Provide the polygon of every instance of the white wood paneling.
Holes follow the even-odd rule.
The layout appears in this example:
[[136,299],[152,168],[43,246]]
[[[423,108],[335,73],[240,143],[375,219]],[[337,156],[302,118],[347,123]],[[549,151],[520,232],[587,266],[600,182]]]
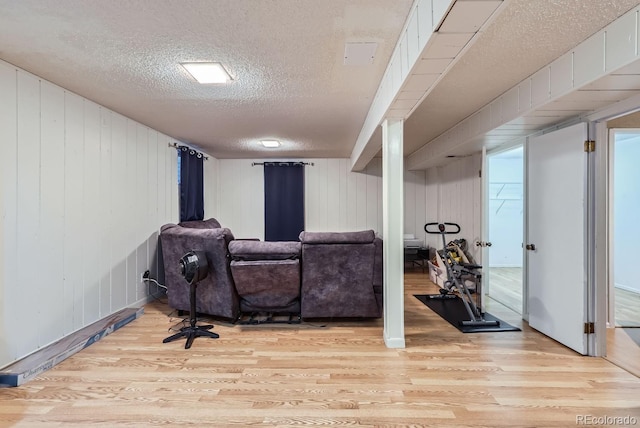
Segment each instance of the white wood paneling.
[[136,232],[138,245],[136,251],[136,276],[135,280],[136,288],[136,299],[140,299],[146,291],[146,286],[140,282],[138,272],[144,271],[143,267],[147,267],[148,259],[147,227],[146,222],[147,207],[149,202],[148,187],[146,182],[148,178],[148,155],[149,151],[148,142],[148,137],[149,129],[142,125],[136,124],[136,140],[137,160],[136,164],[137,204],[135,205],[137,222]]
[[100,115],[99,106],[85,99],[84,106],[84,130],[85,146],[83,163],[84,167],[83,181],[85,186],[84,203],[84,237],[83,242],[84,272],[83,325],[87,325],[99,319],[100,307],[100,253],[101,223],[100,174],[101,161],[100,156]]
[[569,52],[556,60],[550,65],[550,94],[551,98],[555,98],[569,91],[573,88],[573,52]]
[[[481,254],[473,243],[481,238],[481,216],[482,210],[481,179],[479,175],[482,160],[480,154],[456,160],[444,166],[431,168],[425,172],[426,217],[424,223],[429,222],[451,222],[458,223],[461,228],[461,234],[447,236],[447,242],[454,239],[463,238],[467,240],[469,251],[476,261],[481,262]],[[437,249],[442,249],[442,241],[440,235],[427,235],[426,240],[428,245]]]
[[[350,231],[371,229],[382,234],[382,163],[380,158],[374,158],[363,172],[351,172],[349,159],[300,159],[315,165],[305,167],[305,231]],[[261,166],[250,166],[258,160],[238,159],[221,159],[217,161],[217,174],[212,171],[207,172],[209,176],[216,175],[218,183],[218,190],[216,196],[218,207],[218,215],[214,216],[238,238],[264,238],[264,191],[263,170]],[[425,211],[424,174],[411,172],[411,179],[415,195],[413,199],[416,220],[407,225],[407,232],[421,236]]]
[[142,304],[148,297],[147,286],[140,283],[140,274],[150,266],[155,256],[158,230],[162,224],[177,217],[176,150],[167,148],[169,138],[15,67],[0,61],[0,137],[2,152],[0,159],[1,188],[0,307],[0,368],[124,307]]
[[64,233],[64,268],[63,273],[65,312],[64,317],[65,335],[83,326],[84,302],[84,278],[83,273],[84,242],[83,238],[84,212],[83,208],[85,188],[84,178],[84,102],[82,98],[66,91],[64,108],[65,114],[65,192],[64,196],[65,210]]
[[112,161],[111,152],[111,112],[107,109],[100,107],[100,152],[99,199],[101,207],[101,219],[99,228],[94,229],[94,234],[98,234],[99,252],[99,270],[100,274],[99,297],[99,305],[100,309],[98,317],[101,318],[109,314],[111,305],[111,259],[112,231],[113,227],[112,223],[111,176],[111,165]]
[[110,191],[112,224],[111,271],[111,304],[114,309],[126,306],[127,302],[127,267],[126,263],[128,234],[127,227],[127,165],[126,161],[127,155],[127,118],[114,113],[111,117],[111,153],[112,157],[111,168],[111,186]]
[[606,28],[605,43],[605,70],[608,71],[614,70],[628,63],[634,59],[637,54],[637,27],[638,11],[626,14],[612,23]]
[[15,303],[19,299],[20,287],[18,287],[17,254],[17,118],[17,73],[16,69],[0,62],[0,145],[2,152],[0,159],[0,218],[2,222],[0,226],[0,365],[6,361],[10,361],[17,353],[17,342],[10,340],[10,331],[19,331],[21,320],[19,308]]
[[418,20],[418,42],[419,50],[422,51],[426,45],[432,33],[433,27],[433,13],[432,0],[418,0],[415,14]]
[[[535,73],[531,78],[531,102],[533,107],[538,106],[548,101],[550,97],[550,67],[544,67],[544,68]],[[494,128],[500,124],[492,124]]]
[[204,161],[204,212],[205,210],[204,218],[219,218],[218,207],[218,200],[217,196],[218,188],[218,177],[219,161],[215,158],[209,156],[209,159]]
[[427,190],[425,184],[426,171],[405,171],[405,196],[404,200],[405,208],[405,221],[404,228],[405,234],[413,234],[417,239],[421,239],[425,245],[427,241],[424,226],[427,221]]
[[[46,320],[59,319],[61,308],[54,304],[64,292],[63,272],[64,268],[64,252],[60,250],[60,244],[64,242],[65,187],[64,168],[65,138],[64,125],[64,109],[59,108],[64,105],[64,91],[58,87],[43,81],[41,85],[41,149],[40,176],[41,202],[39,212],[41,229],[39,251],[42,256],[39,260],[39,273],[41,280],[55,278],[48,286],[41,287],[37,301],[40,318]],[[41,337],[39,341],[41,345],[47,344],[63,336],[65,332],[64,323],[47,322],[40,324],[39,330]]]
[[264,239],[264,191],[263,168],[259,166],[250,166],[254,161],[247,159],[220,159],[219,163],[218,182],[218,210],[219,214],[218,221],[225,227],[230,228],[236,238],[255,238]]
[[[153,279],[158,277],[157,267],[158,265],[158,229],[156,225],[161,224],[158,214],[158,150],[166,151],[170,148],[166,148],[158,149],[158,142],[159,134],[157,131],[150,129],[148,135],[148,178],[145,182],[147,185],[148,200],[146,218],[147,218],[145,239],[147,240],[147,262],[145,266],[150,270],[150,274]],[[149,284],[143,284],[142,295],[149,291]]]
[[30,309],[31,316],[22,318],[19,335],[14,338],[19,355],[24,355],[41,346],[39,342],[39,304],[34,305],[33,296],[37,296],[42,279],[37,269],[34,269],[33,260],[41,260],[43,256],[40,238],[40,155],[40,83],[39,78],[19,70],[17,84],[17,135],[18,139],[17,166],[17,269],[20,274],[20,284],[12,285],[22,287],[14,304],[18,307]]
[[[137,136],[137,131],[138,125],[132,121],[127,121],[127,143],[126,141],[128,155],[126,159],[126,169],[127,183],[129,183],[129,190],[126,194],[127,204],[129,212],[133,214],[134,220],[127,222],[123,225],[129,236],[135,237],[135,242],[138,242],[137,235],[137,216],[135,212],[138,201],[137,186],[135,183],[137,182],[137,148],[138,143]],[[137,274],[138,270],[137,263],[137,245],[133,246],[129,246],[127,250],[127,276],[126,293],[128,302],[132,302],[137,300]]]
[[[439,211],[440,187],[439,168],[434,167],[425,171],[425,224],[429,222],[437,222],[441,221]],[[442,248],[440,236],[425,233],[426,237],[425,236],[426,245],[433,248]]]

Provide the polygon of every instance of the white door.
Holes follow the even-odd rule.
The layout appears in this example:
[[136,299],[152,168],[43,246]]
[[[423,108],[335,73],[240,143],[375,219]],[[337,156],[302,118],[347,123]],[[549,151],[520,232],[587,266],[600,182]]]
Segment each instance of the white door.
[[585,333],[587,284],[585,270],[586,250],[585,246],[586,224],[587,154],[584,150],[584,143],[587,139],[587,124],[583,123],[540,136],[530,138],[527,145],[528,173],[527,177],[528,197],[527,257],[528,261],[528,302],[530,326],[581,354],[587,354],[587,337]]

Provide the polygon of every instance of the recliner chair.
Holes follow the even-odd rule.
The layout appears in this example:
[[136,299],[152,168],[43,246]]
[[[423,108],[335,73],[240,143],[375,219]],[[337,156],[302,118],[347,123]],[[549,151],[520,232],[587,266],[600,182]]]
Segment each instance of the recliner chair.
[[350,317],[380,317],[382,313],[382,242],[372,230],[355,232],[301,232],[300,237],[302,248],[301,312],[303,318]]
[[272,314],[296,314],[299,319],[300,309],[300,260],[301,246],[299,242],[270,242],[250,240],[235,240],[228,245],[231,258],[231,269],[236,288],[240,298],[240,306],[241,312],[246,313],[266,312]]
[[179,260],[186,253],[190,251],[205,251],[209,268],[209,275],[198,284],[196,296],[196,308],[197,312],[234,320],[239,316],[239,298],[235,288],[230,268],[230,260],[228,256],[228,244],[235,238],[229,229],[219,227],[219,223],[211,221],[205,221],[192,225],[188,223],[183,225],[169,224],[162,226],[160,236],[165,274],[165,284],[167,288],[168,302],[169,306],[177,310],[190,311],[189,286],[180,271]]

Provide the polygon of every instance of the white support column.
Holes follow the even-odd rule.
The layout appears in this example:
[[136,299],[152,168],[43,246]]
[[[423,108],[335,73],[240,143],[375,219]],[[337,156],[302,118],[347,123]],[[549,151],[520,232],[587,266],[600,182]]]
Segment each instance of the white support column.
[[405,348],[404,325],[404,243],[403,239],[404,229],[404,170],[403,147],[403,120],[387,119],[382,124],[383,190],[382,200],[383,212],[383,219],[384,301],[384,340],[387,347],[392,348]]

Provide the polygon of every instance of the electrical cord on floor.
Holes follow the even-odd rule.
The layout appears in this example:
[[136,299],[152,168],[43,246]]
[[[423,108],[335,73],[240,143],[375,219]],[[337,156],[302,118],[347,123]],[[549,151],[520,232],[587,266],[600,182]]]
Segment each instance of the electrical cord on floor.
[[[148,294],[149,296],[153,297],[154,300],[159,302],[164,303],[161,299],[162,297],[166,297],[166,293],[167,287],[161,284],[157,281],[155,279],[149,278],[144,278],[143,281],[146,281]],[[152,293],[150,289],[150,284],[154,282],[157,286],[161,287],[164,291],[159,294],[157,293]]]
[[156,280],[152,278],[144,278],[145,281],[154,283],[158,286],[166,290],[167,290],[167,287],[165,285],[161,284]]

